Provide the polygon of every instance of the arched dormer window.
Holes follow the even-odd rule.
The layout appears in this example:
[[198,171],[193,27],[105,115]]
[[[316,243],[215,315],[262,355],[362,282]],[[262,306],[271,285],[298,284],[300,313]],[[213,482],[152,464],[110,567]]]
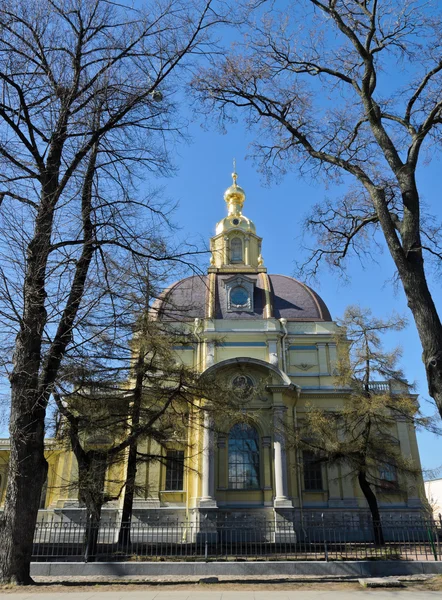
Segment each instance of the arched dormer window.
[[233,237],[230,242],[230,258],[232,263],[239,263],[243,262],[243,245],[241,237]]
[[229,433],[228,450],[228,487],[231,489],[258,489],[260,482],[259,472],[260,468],[259,445],[259,436],[256,430],[252,427],[243,423],[238,423],[232,427]]

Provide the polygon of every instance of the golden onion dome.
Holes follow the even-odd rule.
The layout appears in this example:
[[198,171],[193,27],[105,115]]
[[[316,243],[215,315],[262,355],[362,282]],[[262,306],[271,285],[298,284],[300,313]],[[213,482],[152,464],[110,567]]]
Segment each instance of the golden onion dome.
[[234,214],[241,214],[242,208],[246,198],[245,191],[241,187],[237,185],[237,172],[232,173],[233,184],[225,191],[224,195],[224,199],[228,206],[229,215]]

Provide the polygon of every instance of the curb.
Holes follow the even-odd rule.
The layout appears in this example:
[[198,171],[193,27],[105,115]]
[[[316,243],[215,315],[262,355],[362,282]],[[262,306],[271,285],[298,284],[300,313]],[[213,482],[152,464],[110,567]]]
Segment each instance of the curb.
[[351,576],[358,578],[384,576],[429,574],[442,574],[442,562],[408,561],[345,561],[340,562],[286,561],[273,562],[269,561],[261,562],[225,562],[117,562],[81,563],[76,562],[38,563],[31,563],[31,576],[38,576],[70,577],[77,576],[89,577],[100,576],[122,577],[133,576],[228,576],[232,577],[239,576],[306,575],[323,577],[328,576],[346,577]]

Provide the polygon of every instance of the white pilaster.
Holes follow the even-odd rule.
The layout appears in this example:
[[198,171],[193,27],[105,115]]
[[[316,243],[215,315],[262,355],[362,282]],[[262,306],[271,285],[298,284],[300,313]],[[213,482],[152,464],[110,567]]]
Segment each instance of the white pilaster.
[[328,464],[327,466],[327,470],[328,490],[329,494],[328,507],[339,507],[343,506],[341,488],[340,484],[339,469],[338,465]]
[[319,367],[319,371],[320,375],[329,374],[329,368],[327,359],[326,344],[324,343],[318,343],[317,345],[318,351]]
[[[413,460],[410,439],[410,426],[404,417],[397,419],[397,429],[401,452],[404,457],[411,461]],[[412,475],[407,476],[401,476],[407,481],[405,482],[407,489],[407,505],[410,507],[418,507],[422,505],[422,502],[419,496],[419,491],[416,477]]]
[[206,369],[212,366],[215,362],[215,342],[213,341],[207,341],[206,344],[206,350],[205,367]]
[[202,493],[199,504],[200,508],[216,508],[217,506],[215,498],[215,473],[214,450],[214,441],[213,420],[211,416],[206,412],[204,416],[204,431],[202,457]]
[[293,508],[292,502],[287,495],[288,491],[287,480],[287,464],[284,425],[284,416],[287,409],[283,406],[277,406],[273,408],[274,437],[274,466],[275,488],[275,494],[274,504],[275,508]]

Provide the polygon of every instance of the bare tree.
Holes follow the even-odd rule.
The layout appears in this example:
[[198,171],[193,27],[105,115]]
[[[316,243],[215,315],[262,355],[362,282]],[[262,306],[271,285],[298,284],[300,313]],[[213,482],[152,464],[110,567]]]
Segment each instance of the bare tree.
[[[356,479],[365,498],[372,517],[374,538],[376,545],[384,545],[384,537],[377,495],[384,493],[406,494],[412,489],[416,495],[417,488],[422,487],[420,464],[416,464],[411,457],[402,455],[397,430],[397,420],[405,421],[411,427],[419,426],[432,427],[430,420],[420,415],[417,402],[397,365],[400,354],[399,348],[389,351],[384,350],[381,338],[381,334],[402,329],[405,321],[395,315],[387,320],[374,317],[369,310],[350,305],[346,310],[337,338],[338,350],[337,375],[336,382],[340,389],[348,389],[349,393],[342,406],[329,410],[314,406],[309,406],[298,432],[288,432],[288,438],[299,449],[313,453],[315,463],[348,466],[348,476]],[[372,379],[380,376],[388,381],[388,386],[378,386]]]
[[[102,345],[102,362],[120,362],[111,368],[100,369],[96,360],[91,368],[84,368],[81,378],[77,365],[72,370],[77,379],[68,386],[69,392],[57,385],[54,397],[62,419],[60,442],[65,437],[76,458],[78,466],[78,480],[69,484],[78,487],[78,498],[85,511],[88,554],[92,561],[96,553],[102,507],[108,500],[116,500],[124,491],[124,503],[119,542],[126,548],[130,543],[130,526],[133,500],[137,490],[135,480],[138,463],[164,462],[168,444],[189,438],[189,431],[201,426],[206,411],[214,417],[238,410],[238,404],[227,387],[198,373],[194,369],[181,363],[173,349],[175,344],[195,343],[191,336],[165,328],[164,324],[150,320],[147,314],[140,318],[140,327],[135,340],[129,379],[117,388],[115,381],[122,369],[123,347],[113,351],[107,342]],[[147,439],[156,443],[158,450],[147,454],[142,449],[142,442]],[[198,454],[198,447],[186,447],[187,457]],[[116,476],[116,470],[125,475]]]
[[0,521],[0,581],[24,584],[31,582],[29,573],[33,536],[41,489],[48,469],[43,453],[46,410],[64,357],[80,320],[85,318],[100,299],[94,298],[91,280],[108,278],[110,259],[129,262],[133,257],[164,260],[161,247],[151,247],[152,236],[142,228],[147,215],[156,210],[150,199],[135,193],[136,183],[145,172],[170,172],[166,141],[181,126],[173,102],[174,92],[179,89],[189,56],[208,50],[208,29],[222,18],[213,9],[210,0],[192,3],[175,0],[152,2],[135,9],[102,0],[5,0],[0,8],[0,78],[1,82],[0,119],[1,280],[1,314],[4,337],[13,353],[9,374],[11,389],[10,439],[11,448],[5,509]]
[[[62,418],[56,439],[74,452],[78,466],[78,480],[69,483],[78,489],[78,499],[85,509],[88,538],[87,542],[89,557],[95,556],[102,508],[107,501],[116,499],[124,492],[120,544],[127,548],[130,541],[130,525],[133,499],[136,492],[136,473],[139,462],[164,462],[164,449],[167,445],[189,437],[189,429],[200,427],[208,411],[215,421],[217,416],[238,410],[238,403],[227,385],[201,374],[192,366],[181,363],[177,348],[198,342],[193,333],[194,322],[164,321],[157,318],[156,304],[151,301],[156,298],[168,271],[167,262],[147,268],[140,259],[137,270],[131,265],[114,264],[103,292],[93,294],[94,298],[101,297],[101,304],[77,327],[71,348],[67,350],[53,393],[56,407]],[[142,442],[147,439],[156,443],[158,452],[147,454],[142,450]],[[104,318],[104,327],[97,328],[97,319],[106,312],[106,303],[111,314]],[[78,337],[91,339],[90,344],[75,343]],[[188,455],[199,452],[197,448],[185,448]],[[111,494],[107,490],[106,483],[110,484]],[[116,477],[116,471],[125,474]]]
[[310,264],[314,269],[324,256],[334,265],[342,266],[349,252],[363,253],[375,231],[380,231],[394,262],[420,337],[429,390],[442,416],[442,325],[428,285],[424,255],[440,261],[442,254],[440,227],[432,218],[424,219],[417,177],[424,152],[433,153],[439,148],[442,117],[441,85],[442,63],[440,56],[441,16],[438,7],[419,0],[301,0],[279,9],[275,2],[266,13],[266,4],[262,5],[262,20],[249,23],[243,43],[236,43],[232,51],[205,70],[194,81],[195,88],[211,109],[218,106],[223,122],[243,114],[249,125],[259,131],[255,144],[256,156],[265,170],[284,172],[296,164],[301,172],[324,176],[331,182],[353,182],[354,192],[314,210],[307,223],[319,239],[319,249],[314,245]]

